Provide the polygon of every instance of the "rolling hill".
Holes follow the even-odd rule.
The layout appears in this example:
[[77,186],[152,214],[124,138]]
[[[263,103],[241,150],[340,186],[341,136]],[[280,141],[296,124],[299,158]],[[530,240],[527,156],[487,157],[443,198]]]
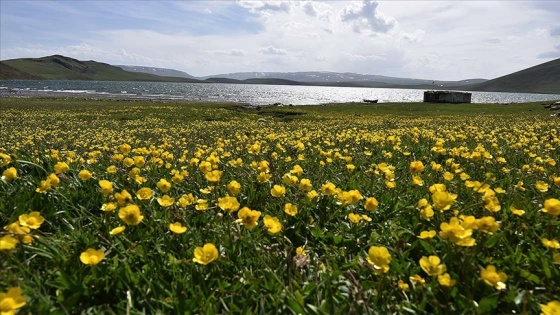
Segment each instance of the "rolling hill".
[[152,74],[160,76],[174,77],[189,78],[194,79],[193,76],[185,72],[177,70],[164,68],[148,67],[142,66],[115,65],[121,68],[126,71],[131,72],[145,73]]
[[478,84],[471,87],[470,90],[477,91],[508,92],[543,93],[560,94],[560,58],[507,75]]
[[128,72],[118,67],[103,63],[92,61],[81,61],[71,58],[59,55],[54,55],[40,58],[28,58],[5,60],[0,63],[0,80],[89,80],[112,81],[129,81],[194,82],[199,82],[198,80],[183,78],[158,76],[151,74]]

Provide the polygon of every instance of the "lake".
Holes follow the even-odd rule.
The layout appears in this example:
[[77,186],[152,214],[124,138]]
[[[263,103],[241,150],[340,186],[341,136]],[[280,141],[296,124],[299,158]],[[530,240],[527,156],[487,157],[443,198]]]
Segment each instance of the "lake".
[[[201,83],[135,82],[110,81],[0,81],[0,96],[56,96],[113,97],[139,99],[160,99],[223,102],[233,102],[248,103],[254,105],[263,105],[277,103],[299,105],[352,102],[360,102],[364,99],[378,99],[380,103],[389,102],[422,102],[424,90],[416,89],[398,89],[376,88],[305,86],[270,85]],[[511,103],[560,100],[560,95],[554,94],[507,93],[491,92],[472,92],[472,103]]]

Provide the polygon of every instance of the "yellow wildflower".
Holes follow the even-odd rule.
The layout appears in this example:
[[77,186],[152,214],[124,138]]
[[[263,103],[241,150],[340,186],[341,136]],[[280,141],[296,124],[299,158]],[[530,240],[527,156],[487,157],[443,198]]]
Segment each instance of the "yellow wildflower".
[[270,191],[271,195],[275,197],[281,197],[285,195],[286,191],[285,187],[278,185],[274,185],[272,189]]
[[389,270],[389,264],[391,261],[391,256],[386,247],[379,246],[370,246],[368,253],[367,261],[372,265],[375,270],[375,274],[387,273]]
[[104,259],[105,255],[102,249],[97,250],[92,248],[88,248],[85,252],[82,252],[80,256],[80,260],[83,264],[90,265],[96,265],[101,261]]
[[206,265],[212,262],[218,258],[219,254],[218,250],[215,245],[211,243],[207,243],[202,247],[196,247],[194,251],[194,255],[193,262],[200,263],[198,264]]
[[57,175],[68,171],[69,169],[69,167],[67,163],[63,162],[59,162],[54,166],[55,174],[57,174]]
[[17,173],[17,169],[15,167],[11,167],[3,171],[2,175],[2,179],[8,182],[12,181],[18,177]]
[[78,174],[78,176],[81,180],[85,181],[88,180],[92,177],[92,173],[87,170],[83,169],[85,170],[81,170]]
[[515,208],[512,204],[509,208],[512,213],[517,216],[522,216],[525,212],[526,211]]
[[22,308],[26,303],[26,301],[22,294],[22,290],[18,287],[14,287],[5,292],[0,292],[0,314],[5,315],[14,315],[16,310]]
[[397,284],[399,289],[403,291],[408,291],[409,289],[409,285],[403,281],[399,279]]
[[544,208],[541,209],[541,211],[547,213],[551,215],[556,216],[560,215],[560,200],[553,198],[551,198],[544,201]]
[[0,250],[10,250],[14,249],[19,241],[18,240],[18,239],[10,235],[5,235],[1,237],[0,238]]
[[151,188],[147,187],[142,187],[144,188],[140,188],[136,193],[137,198],[140,200],[148,200],[152,198],[153,196],[153,192]]
[[545,182],[541,181],[537,181],[535,185],[535,188],[540,192],[547,192],[549,187],[549,185]]
[[495,267],[496,266],[490,265],[485,268],[481,269],[480,275],[482,279],[487,284],[499,290],[502,290],[506,288],[506,284],[505,283],[508,279],[507,275],[503,272],[498,272]]
[[332,195],[336,193],[336,186],[331,182],[329,182],[325,184],[321,187],[322,192],[326,195]]
[[144,217],[141,213],[139,207],[133,204],[131,204],[120,209],[118,214],[120,219],[123,220],[126,224],[133,225],[137,225],[142,221]]
[[410,172],[414,174],[420,173],[424,171],[425,169],[424,164],[420,161],[414,161],[410,163]]
[[165,194],[165,195],[157,199],[158,204],[163,207],[169,207],[173,205],[175,200],[174,198],[169,196],[170,195]]
[[226,196],[222,198],[218,198],[218,207],[224,211],[229,212],[233,212],[238,210],[240,206],[240,205],[236,197],[232,196]]
[[546,304],[542,304],[540,305],[541,313],[543,315],[556,315],[560,314],[560,301],[556,300],[552,300],[554,301],[551,301]]
[[436,191],[436,192],[432,194],[432,199],[434,206],[435,209],[442,211],[450,209],[457,197],[457,196],[458,195],[443,191]]
[[418,237],[418,238],[423,239],[429,239],[427,240],[434,238],[436,235],[437,234],[435,230],[431,230],[429,231],[422,231]]
[[352,223],[357,224],[362,220],[362,219],[361,215],[353,213],[350,213],[348,216],[348,218]]
[[115,193],[115,199],[117,199],[117,202],[119,206],[124,206],[131,202],[132,202],[132,197],[128,191],[124,190],[123,190],[119,193]]
[[250,229],[254,228],[258,223],[258,219],[260,218],[261,213],[260,211],[252,210],[247,207],[244,207],[238,211],[238,217],[239,219],[235,222],[243,224],[245,228]]
[[274,234],[279,232],[282,228],[282,224],[280,222],[277,217],[272,217],[268,215],[265,215],[265,217],[263,219],[264,224],[268,231],[269,232]]
[[373,211],[377,209],[379,203],[375,197],[367,197],[365,201],[364,208],[369,211]]
[[542,238],[541,240],[544,246],[551,249],[560,249],[560,244],[558,240],[554,239],[550,240],[546,238]]
[[298,207],[297,206],[290,203],[286,203],[284,207],[284,212],[287,214],[291,216],[295,216],[296,215],[298,211]]
[[420,266],[428,275],[433,276],[439,275],[443,274],[446,270],[446,266],[445,264],[441,264],[441,261],[439,257],[435,256],[428,256],[430,257],[423,256],[420,260],[419,262]]
[[456,284],[456,280],[453,280],[448,273],[445,273],[441,275],[438,275],[438,281],[440,284],[441,285],[447,287],[451,287],[455,285]]
[[164,193],[168,192],[171,188],[172,187],[171,183],[166,180],[166,179],[163,178],[155,185]]
[[104,196],[108,196],[112,192],[113,188],[113,183],[107,180],[100,180],[99,183],[100,189],[101,187],[101,192]]
[[25,226],[31,229],[38,229],[45,220],[45,218],[41,216],[40,212],[36,211],[33,211],[28,214],[24,214],[19,216],[19,222],[21,226]]
[[116,235],[120,234],[124,231],[126,227],[124,226],[121,226],[117,227],[113,229],[108,233],[111,235]]
[[176,234],[181,234],[186,232],[187,231],[187,227],[181,226],[183,225],[179,222],[175,222],[170,224],[169,225],[169,230]]
[[116,210],[117,208],[117,204],[112,202],[104,204],[103,204],[101,208],[102,211],[110,212]]
[[234,196],[239,194],[241,190],[241,184],[238,182],[234,180],[232,180],[227,186],[228,191]]

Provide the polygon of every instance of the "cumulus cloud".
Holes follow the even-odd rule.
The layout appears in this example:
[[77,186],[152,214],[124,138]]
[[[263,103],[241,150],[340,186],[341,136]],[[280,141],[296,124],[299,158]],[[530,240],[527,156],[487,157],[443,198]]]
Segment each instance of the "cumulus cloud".
[[269,46],[259,49],[259,52],[266,55],[286,55],[288,54],[286,50],[285,49],[277,48],[272,45],[269,45]]
[[269,14],[267,13],[280,12],[291,13],[293,3],[284,1],[264,1],[242,0],[238,0],[237,3],[238,5],[247,9],[251,12],[257,14],[262,13]]
[[366,55],[354,54],[346,52],[344,55],[348,60],[353,61],[365,61],[382,60],[386,60],[383,57],[375,55]]
[[386,33],[396,25],[396,21],[394,18],[386,16],[377,10],[378,2],[370,0],[364,0],[360,3],[355,2],[343,9],[341,13],[341,20],[350,24],[355,33]]
[[399,41],[408,42],[410,43],[415,42],[421,42],[423,39],[425,35],[425,31],[421,30],[417,30],[412,33],[401,32],[398,37]]
[[302,6],[303,6],[304,10],[307,15],[315,17],[318,13],[313,3],[314,2],[304,2]]

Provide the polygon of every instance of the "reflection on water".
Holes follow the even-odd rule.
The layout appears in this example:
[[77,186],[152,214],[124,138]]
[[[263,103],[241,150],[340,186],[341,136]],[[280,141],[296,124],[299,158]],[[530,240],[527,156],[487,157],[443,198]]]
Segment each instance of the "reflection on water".
[[[0,95],[20,94],[25,95],[66,95],[103,96],[137,98],[148,98],[211,101],[241,102],[256,105],[263,105],[276,103],[302,105],[348,102],[360,102],[364,99],[377,99],[381,102],[421,102],[423,98],[423,90],[406,89],[336,87],[263,85],[237,84],[176,83],[158,82],[85,81],[0,81]],[[510,103],[553,100],[560,100],[560,95],[546,94],[510,93],[487,92],[472,92],[472,103]]]

